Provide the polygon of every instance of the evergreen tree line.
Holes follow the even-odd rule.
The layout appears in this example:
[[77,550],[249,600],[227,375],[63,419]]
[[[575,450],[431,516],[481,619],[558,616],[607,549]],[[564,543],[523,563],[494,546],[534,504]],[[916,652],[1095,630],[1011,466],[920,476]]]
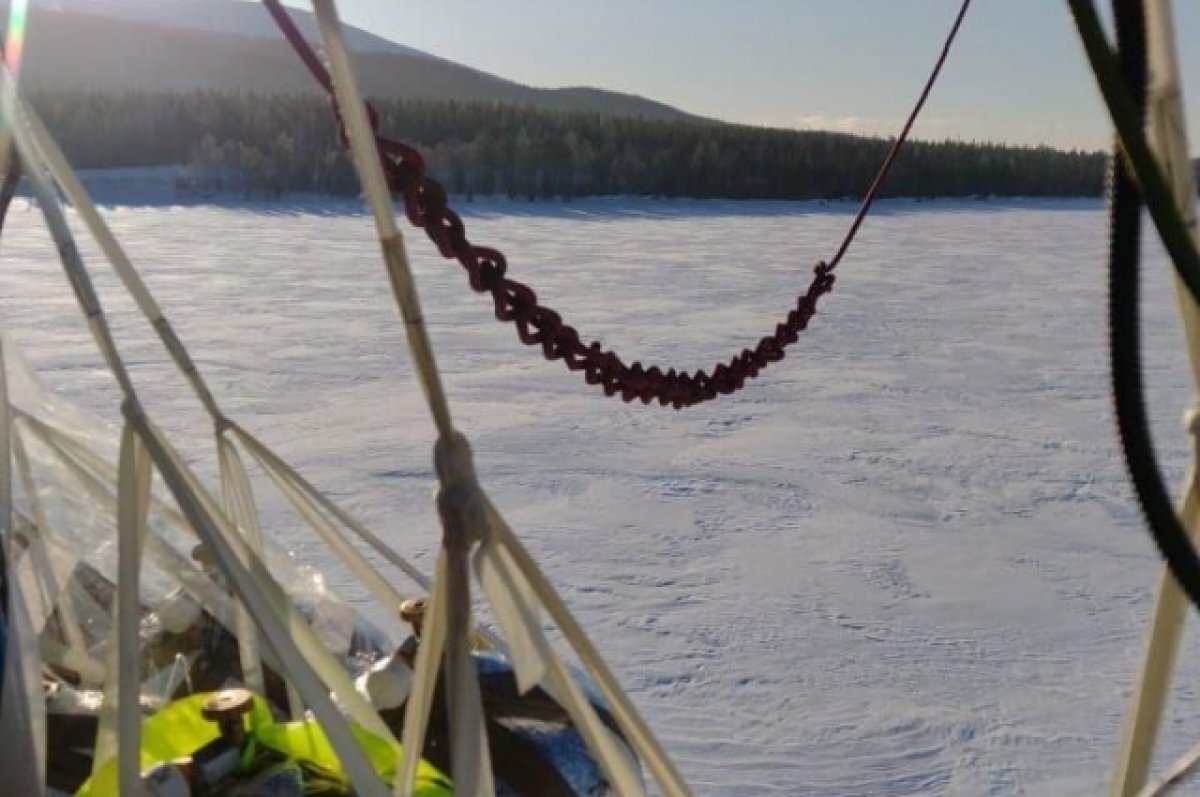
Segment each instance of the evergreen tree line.
[[[780,130],[711,122],[651,120],[582,112],[559,112],[496,104],[399,100],[379,103],[385,132],[415,144],[426,156],[430,170],[453,193],[539,199],[621,194],[663,197],[793,199],[857,197],[866,189],[889,145],[889,141],[828,132]],[[189,93],[127,93],[40,92],[31,99],[76,166],[86,168],[186,164],[178,186],[181,192],[318,193],[353,194],[359,189],[348,157],[340,147],[328,100],[318,95],[259,95],[197,91]],[[883,193],[892,196],[1097,196],[1103,188],[1106,157],[1095,153],[956,141],[917,141],[907,145]]]

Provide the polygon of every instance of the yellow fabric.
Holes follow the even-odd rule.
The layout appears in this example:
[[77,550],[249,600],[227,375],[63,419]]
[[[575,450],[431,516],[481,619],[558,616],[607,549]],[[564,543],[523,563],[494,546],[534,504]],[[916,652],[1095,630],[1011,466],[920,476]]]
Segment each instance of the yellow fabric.
[[[161,763],[192,754],[219,737],[217,725],[202,718],[201,707],[209,695],[197,694],[171,702],[143,721],[140,760],[142,771]],[[249,736],[258,744],[316,770],[329,780],[346,783],[338,758],[322,729],[314,720],[278,723],[273,720],[265,702],[257,696],[248,718]],[[375,770],[386,783],[394,779],[400,757],[400,745],[384,740],[351,722],[351,730]],[[76,792],[76,797],[118,797],[116,758],[104,763],[93,777]],[[450,797],[453,793],[449,779],[429,763],[421,759],[418,770],[417,797]]]

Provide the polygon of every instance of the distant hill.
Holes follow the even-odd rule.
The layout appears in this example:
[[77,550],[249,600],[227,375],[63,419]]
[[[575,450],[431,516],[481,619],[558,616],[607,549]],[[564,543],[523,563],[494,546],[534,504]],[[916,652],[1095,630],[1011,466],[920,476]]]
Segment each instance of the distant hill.
[[[259,2],[242,0],[34,0],[34,8],[151,24],[161,27],[229,34],[258,38],[279,38],[276,26]],[[397,53],[435,58],[430,54],[396,43],[362,30],[350,27],[346,32],[347,45],[356,52]],[[312,13],[294,8],[292,14],[302,32],[313,41],[319,39],[318,28]]]
[[[107,92],[131,90],[152,92],[206,90],[283,94],[316,91],[312,80],[259,4],[222,0],[41,0],[33,4],[23,75],[30,85],[38,89]],[[525,105],[548,110],[589,111],[664,120],[697,119],[678,109],[634,95],[587,87],[541,88],[527,86],[388,41],[365,31],[351,28],[347,39],[357,54],[357,64],[366,94],[377,98],[485,102]],[[315,36],[316,24],[309,12],[293,11],[305,34]]]

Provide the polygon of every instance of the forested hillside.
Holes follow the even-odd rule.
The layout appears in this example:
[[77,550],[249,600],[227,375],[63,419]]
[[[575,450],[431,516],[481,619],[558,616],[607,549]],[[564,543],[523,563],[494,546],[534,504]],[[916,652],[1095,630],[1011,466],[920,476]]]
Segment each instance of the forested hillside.
[[[100,92],[247,91],[263,94],[322,93],[259,3],[200,0],[193,2],[165,2],[161,0],[68,0],[56,3],[32,2],[28,39],[21,71],[26,85],[40,90]],[[564,111],[591,111],[668,119],[694,118],[679,109],[631,94],[586,87],[533,87],[393,43],[352,28],[347,31],[359,79],[367,95],[381,98],[436,101],[499,102]],[[296,23],[312,37],[316,27],[310,12],[292,9]],[[0,0],[1,12],[9,0]]]
[[[653,120],[579,112],[555,112],[499,104],[390,101],[379,103],[386,132],[416,144],[427,156],[432,171],[455,193],[537,198],[624,194],[654,196],[794,199],[852,197],[863,193],[889,142],[834,133],[786,131],[706,122]],[[327,100],[311,95],[259,95],[213,92],[104,94],[42,91],[33,100],[75,164],[82,167],[188,165],[179,190],[201,194],[236,191],[253,195],[299,191],[344,194],[358,190],[349,162],[340,148]],[[904,152],[884,194],[896,196],[1075,196],[1100,194],[1104,179],[1105,155],[960,142],[915,142]]]

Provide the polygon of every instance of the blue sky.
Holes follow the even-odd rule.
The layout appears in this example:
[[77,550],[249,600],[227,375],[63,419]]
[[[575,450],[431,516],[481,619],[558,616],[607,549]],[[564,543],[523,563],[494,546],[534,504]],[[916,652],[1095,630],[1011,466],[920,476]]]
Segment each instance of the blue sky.
[[[911,104],[960,0],[502,0],[443,0],[421,3],[398,0],[339,0],[344,19],[396,41],[524,83],[543,86],[592,85],[641,94],[709,117],[771,126],[832,128],[871,134],[891,134]],[[1063,0],[976,0],[943,79],[916,134],[922,137],[976,139],[1087,148],[1106,148],[1108,137],[1101,109]],[[1200,4],[1186,0],[1176,3],[1185,54],[1185,79],[1200,90]],[[1194,139],[1200,136],[1200,93],[1189,103]]]

